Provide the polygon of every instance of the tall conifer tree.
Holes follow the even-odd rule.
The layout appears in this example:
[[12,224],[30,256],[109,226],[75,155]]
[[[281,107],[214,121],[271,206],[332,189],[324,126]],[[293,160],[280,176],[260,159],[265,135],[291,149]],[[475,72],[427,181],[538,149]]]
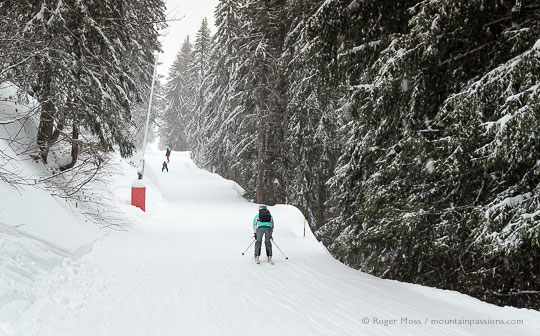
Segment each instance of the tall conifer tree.
[[187,139],[187,121],[192,112],[195,107],[195,75],[192,68],[193,56],[192,45],[188,36],[183,43],[180,50],[176,56],[175,60],[169,71],[169,76],[165,92],[166,106],[166,110],[164,116],[164,126],[161,131],[161,135],[166,146],[170,146],[176,150],[189,150]]

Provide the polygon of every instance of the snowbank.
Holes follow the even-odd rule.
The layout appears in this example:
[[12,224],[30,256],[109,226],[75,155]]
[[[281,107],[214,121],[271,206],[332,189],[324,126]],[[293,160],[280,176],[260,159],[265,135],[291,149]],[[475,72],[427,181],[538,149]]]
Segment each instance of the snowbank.
[[15,321],[30,307],[46,299],[49,294],[46,288],[55,277],[50,276],[61,269],[64,274],[72,260],[91,250],[95,241],[103,236],[103,232],[95,224],[90,222],[67,200],[51,194],[43,184],[36,183],[39,179],[49,175],[46,166],[33,160],[28,153],[35,152],[35,143],[37,135],[37,117],[34,113],[38,104],[29,96],[17,97],[17,88],[9,83],[2,83],[0,87],[0,175],[18,183],[14,184],[0,179],[0,336],[14,332],[8,322]]
[[21,97],[17,96],[17,88],[9,83],[2,83],[0,87],[0,167],[2,172],[10,174],[20,180],[25,184],[19,184],[16,190],[5,182],[0,182],[0,224],[14,228],[28,236],[55,246],[69,253],[78,253],[88,250],[89,246],[99,235],[99,231],[94,225],[80,221],[85,220],[76,214],[66,200],[53,196],[42,187],[37,187],[35,182],[46,175],[47,171],[45,166],[32,160],[28,154],[34,148],[37,135],[36,117],[33,111],[38,105],[30,96]]

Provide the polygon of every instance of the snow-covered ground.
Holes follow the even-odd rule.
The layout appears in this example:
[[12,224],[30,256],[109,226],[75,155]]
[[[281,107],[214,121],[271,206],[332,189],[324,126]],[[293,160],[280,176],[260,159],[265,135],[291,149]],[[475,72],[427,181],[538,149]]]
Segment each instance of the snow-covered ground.
[[[123,231],[112,231],[94,243],[91,251],[80,256],[75,249],[58,248],[51,240],[38,240],[3,223],[0,230],[0,335],[307,335],[540,335],[540,312],[491,305],[458,293],[380,279],[349,268],[332,258],[323,246],[315,240],[310,232],[303,238],[303,216],[295,207],[284,205],[269,207],[276,221],[274,240],[288,257],[288,261],[274,246],[275,266],[263,261],[260,266],[253,262],[253,246],[245,255],[241,254],[252,241],[252,221],[258,206],[242,199],[239,185],[197,168],[187,153],[173,152],[168,174],[160,172],[165,153],[154,148],[147,152],[145,177],[148,192],[146,213],[129,205],[131,187],[137,170],[118,159],[117,173],[109,187],[130,225]],[[86,232],[83,237],[98,239],[100,235]]]

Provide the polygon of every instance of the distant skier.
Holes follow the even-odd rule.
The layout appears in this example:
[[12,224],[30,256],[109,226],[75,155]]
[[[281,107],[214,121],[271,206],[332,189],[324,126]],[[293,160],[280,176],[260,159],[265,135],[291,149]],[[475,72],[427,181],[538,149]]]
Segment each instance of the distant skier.
[[167,170],[168,173],[168,165],[166,161],[164,161],[163,164],[162,168],[162,172],[165,170]]
[[272,247],[271,240],[274,226],[274,222],[272,217],[269,211],[265,205],[259,205],[259,213],[255,217],[253,221],[254,237],[256,239],[254,255],[255,255],[255,260],[259,265],[260,261],[259,258],[261,252],[262,240],[263,234],[265,237],[265,244],[266,254],[268,258],[268,262],[272,263]]
[[172,151],[172,148],[168,147],[167,146],[166,152],[166,156],[167,162],[170,162],[169,158]]

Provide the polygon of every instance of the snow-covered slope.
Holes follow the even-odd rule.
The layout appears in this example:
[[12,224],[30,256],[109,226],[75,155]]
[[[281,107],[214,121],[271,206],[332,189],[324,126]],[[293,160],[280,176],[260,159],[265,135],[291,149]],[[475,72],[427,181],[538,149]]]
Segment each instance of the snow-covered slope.
[[[58,248],[77,254],[87,251],[92,243],[100,234],[96,226],[85,223],[64,199],[52,196],[49,191],[41,187],[22,185],[18,185],[17,189],[0,182],[0,225],[9,228],[16,227],[19,232],[38,239]],[[0,165],[22,176],[30,183],[41,176],[40,171],[42,165],[30,160],[23,161],[13,160],[6,162],[0,156]],[[12,158],[19,157],[4,140],[0,140],[0,151]]]
[[5,183],[0,182],[0,229],[17,228],[19,234],[27,235],[71,254],[78,254],[88,250],[91,244],[100,234],[97,228],[84,222],[78,214],[65,199],[55,197],[41,184],[34,183],[48,174],[45,166],[32,160],[28,154],[35,147],[38,120],[34,113],[37,103],[30,97],[18,97],[17,88],[9,83],[0,83],[0,172],[6,174],[12,174],[12,177],[20,180],[21,184],[17,184],[17,190]]
[[[116,198],[129,219],[137,223],[124,231],[113,232],[104,239],[94,244],[92,251],[79,258],[64,256],[34,240],[10,232],[0,232],[12,250],[42,251],[23,255],[20,267],[28,266],[27,271],[40,273],[39,282],[30,276],[25,279],[35,287],[33,301],[10,302],[6,307],[0,300],[0,334],[14,335],[341,335],[540,335],[540,313],[536,311],[494,306],[458,293],[380,279],[348,268],[331,257],[323,246],[315,240],[310,232],[303,238],[303,216],[295,207],[284,205],[269,207],[276,221],[274,240],[288,257],[288,261],[274,245],[275,266],[263,261],[259,266],[252,261],[253,245],[245,255],[241,254],[252,241],[251,223],[258,206],[240,198],[241,188],[217,175],[198,169],[186,153],[173,152],[168,174],[160,172],[164,154],[152,149],[148,155],[145,176],[148,186],[147,213],[129,206],[130,186],[135,176],[135,169],[123,164],[118,165],[118,175],[111,186],[116,192]],[[0,282],[0,293],[5,296],[5,284]]]
[[90,250],[94,241],[102,236],[102,232],[93,223],[87,223],[74,207],[64,199],[51,195],[44,185],[36,186],[34,182],[47,174],[46,167],[32,160],[27,153],[34,147],[37,132],[36,121],[33,115],[34,103],[29,96],[22,100],[16,94],[16,87],[8,83],[2,83],[0,87],[0,172],[5,179],[21,182],[13,186],[0,179],[0,335],[16,333],[11,324],[22,319],[26,310],[46,300],[60,282],[67,280],[66,271],[70,268],[71,262]]

